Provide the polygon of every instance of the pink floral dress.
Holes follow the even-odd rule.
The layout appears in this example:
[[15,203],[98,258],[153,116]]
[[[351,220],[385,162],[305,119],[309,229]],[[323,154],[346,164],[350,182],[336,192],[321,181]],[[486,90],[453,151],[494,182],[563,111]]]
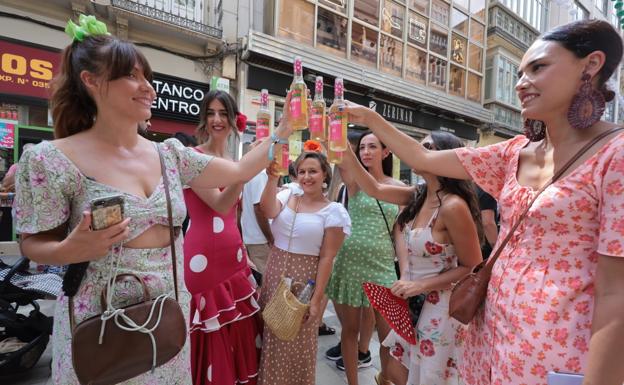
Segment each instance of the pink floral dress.
[[[407,385],[457,385],[462,384],[457,369],[457,358],[464,328],[461,324],[448,316],[450,290],[439,290],[428,293],[416,326],[417,344],[411,345],[392,330],[383,342],[385,346],[389,347],[391,355],[409,369]],[[437,243],[433,238],[431,228],[437,217],[439,209],[437,209],[432,216],[425,228],[418,228],[412,229],[409,225],[404,227],[404,236],[408,251],[408,267],[407,276],[402,278],[413,281],[438,275],[458,266],[458,262],[453,245]]]
[[[572,172],[549,187],[540,195],[495,264],[488,290],[485,306],[470,325],[460,370],[467,384],[514,384],[547,385],[547,371],[584,373],[587,364],[594,300],[594,281],[599,254],[624,258],[624,134],[619,134]],[[499,243],[537,191],[521,185],[516,180],[520,150],[529,142],[523,135],[507,141],[482,148],[463,148],[455,150],[462,164],[478,185],[497,199],[501,208],[501,224]]]

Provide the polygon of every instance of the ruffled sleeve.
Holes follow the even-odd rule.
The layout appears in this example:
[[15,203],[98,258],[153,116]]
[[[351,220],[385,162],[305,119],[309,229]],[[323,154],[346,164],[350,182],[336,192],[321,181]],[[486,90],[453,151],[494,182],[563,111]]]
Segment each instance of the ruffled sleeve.
[[[173,138],[171,138],[164,141],[161,148],[166,153],[170,153],[175,160],[177,168],[177,173],[183,186],[188,185],[195,177],[199,175],[214,157],[210,155],[204,154],[197,151],[190,147],[185,147],[181,142]],[[168,170],[170,175],[172,170]]]
[[620,257],[624,257],[624,135],[620,135],[605,163],[602,174],[602,180],[600,184],[600,206],[599,210],[600,222],[600,228],[598,244],[598,253],[605,255]]
[[471,176],[475,183],[488,193],[498,200],[506,179],[507,174],[511,170],[515,170],[515,166],[512,161],[517,159],[517,154],[529,141],[523,136],[517,136],[514,138],[506,141],[483,147],[475,148],[464,147],[455,149],[455,152],[466,171]]
[[343,231],[347,236],[351,236],[351,220],[349,215],[346,209],[340,204],[335,202],[331,202],[327,209],[328,213],[325,220],[324,228],[333,227],[342,227]]
[[75,186],[77,182],[68,180],[71,174],[62,167],[56,167],[53,157],[57,155],[50,151],[46,151],[46,146],[52,146],[48,143],[44,142],[24,152],[19,162],[16,177],[16,193],[13,207],[15,220],[16,232],[23,234],[34,234],[53,229],[65,223],[69,219],[70,213],[71,193],[67,190],[71,186]]

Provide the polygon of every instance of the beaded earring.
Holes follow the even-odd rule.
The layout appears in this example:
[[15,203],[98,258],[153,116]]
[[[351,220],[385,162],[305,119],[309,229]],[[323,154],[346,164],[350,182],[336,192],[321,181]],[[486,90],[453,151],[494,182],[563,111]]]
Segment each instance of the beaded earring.
[[530,119],[526,119],[524,122],[524,133],[527,138],[533,142],[539,141],[544,139],[546,135],[546,127],[543,121]]
[[581,79],[583,82],[579,91],[574,97],[568,111],[567,118],[570,125],[576,129],[584,129],[591,126],[600,120],[604,112],[606,103],[603,93],[593,88],[590,75],[584,72]]

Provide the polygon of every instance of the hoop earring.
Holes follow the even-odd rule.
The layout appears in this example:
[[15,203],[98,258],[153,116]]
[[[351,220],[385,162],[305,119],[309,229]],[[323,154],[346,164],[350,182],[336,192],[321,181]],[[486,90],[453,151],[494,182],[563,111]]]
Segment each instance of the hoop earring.
[[530,119],[526,119],[524,122],[524,134],[530,141],[534,142],[539,141],[544,139],[546,135],[546,126],[543,121]]
[[574,97],[569,108],[567,116],[568,121],[571,126],[576,129],[584,129],[589,127],[599,121],[604,112],[606,103],[604,96],[600,91],[596,90],[592,87],[590,74],[584,72],[581,79],[583,82],[579,91]]

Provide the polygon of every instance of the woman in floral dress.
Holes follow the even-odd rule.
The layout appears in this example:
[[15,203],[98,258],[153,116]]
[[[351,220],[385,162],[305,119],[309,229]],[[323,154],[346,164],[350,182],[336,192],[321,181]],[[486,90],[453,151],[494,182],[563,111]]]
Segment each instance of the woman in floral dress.
[[[54,384],[78,384],[72,363],[68,302],[73,300],[76,323],[101,313],[100,295],[110,276],[109,267],[112,258],[119,259],[117,273],[133,273],[144,280],[152,296],[173,291],[172,262],[167,207],[159,158],[159,151],[164,159],[173,208],[173,226],[179,229],[186,214],[182,191],[184,185],[204,189],[244,182],[250,179],[268,164],[267,156],[270,142],[262,143],[236,163],[201,154],[173,139],[157,145],[139,136],[136,126],[151,116],[151,104],[156,95],[150,83],[151,71],[147,60],[134,45],[105,33],[105,25],[91,17],[80,16],[80,34],[70,34],[75,39],[64,51],[60,73],[53,84],[52,107],[56,140],[43,142],[23,153],[17,176],[15,208],[16,227],[21,236],[21,248],[24,255],[33,261],[46,264],[89,264],[83,276],[68,270],[66,292],[59,296],[55,311],[52,341],[52,380]],[[162,366],[124,382],[128,384],[191,384],[188,342],[178,355]],[[122,195],[126,220],[102,230],[91,230],[90,200],[112,195]],[[130,281],[117,283],[113,303],[117,308],[141,301],[143,292],[140,284]],[[177,235],[176,240],[179,301],[184,314],[188,318],[190,296],[183,284],[182,239]],[[288,137],[289,130],[285,124],[276,131],[280,137]]]
[[[617,31],[606,21],[582,20],[558,27],[539,38],[524,55],[516,87],[526,120],[527,135],[482,148],[465,148],[448,151],[429,151],[412,139],[395,129],[370,109],[352,104],[347,109],[351,123],[368,125],[404,162],[427,172],[458,179],[473,179],[479,186],[498,200],[501,208],[501,241],[541,186],[585,145],[602,133],[609,133],[576,161],[566,173],[540,195],[494,265],[485,305],[469,326],[460,371],[464,380],[469,385],[511,384],[546,385],[548,371],[584,373],[584,384],[621,385],[624,381],[624,367],[621,363],[621,348],[624,344],[624,194],[624,133],[613,124],[600,120],[605,101],[612,100],[615,94],[607,89],[606,83],[622,60],[622,41]],[[540,120],[544,125],[533,124]]]
[[[406,206],[398,216],[394,229],[395,243],[401,269],[401,278],[393,284],[391,290],[395,295],[405,298],[426,293],[426,299],[416,325],[417,345],[411,345],[392,330],[382,344],[391,348],[390,354],[404,364],[404,368],[391,372],[390,376],[396,385],[453,385],[462,384],[457,368],[457,361],[460,351],[461,338],[456,338],[463,333],[463,325],[449,317],[450,285],[466,274],[481,261],[479,241],[482,228],[479,209],[473,183],[467,181],[438,177],[427,172],[416,170],[426,181],[425,186],[386,189],[367,174],[358,164],[353,154],[349,153],[344,157],[343,164],[348,167],[362,189],[376,198]],[[461,140],[452,134],[441,131],[435,131],[423,140],[423,146],[432,150],[444,150],[463,147]]]

